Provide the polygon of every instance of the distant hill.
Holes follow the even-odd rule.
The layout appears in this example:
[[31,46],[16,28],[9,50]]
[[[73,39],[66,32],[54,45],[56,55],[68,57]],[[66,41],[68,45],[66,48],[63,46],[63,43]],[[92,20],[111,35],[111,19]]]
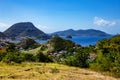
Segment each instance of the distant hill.
[[59,31],[51,34],[53,35],[66,36],[70,35],[73,36],[110,36],[110,34],[108,34],[102,31],[98,30],[91,29],[83,30],[77,30],[70,29],[63,31]]
[[32,49],[36,48],[40,46],[41,45],[34,40],[29,38],[21,40],[18,44],[17,42],[17,48],[20,49],[26,49],[24,50],[28,49]]
[[51,39],[46,43],[45,44],[48,48],[46,49],[50,49],[54,52],[58,52],[64,50],[68,51],[72,49],[74,46],[74,48],[81,47],[81,45],[76,44],[73,42],[69,40],[62,39],[61,37],[54,37]]
[[35,38],[40,39],[47,39],[50,37],[42,31],[38,29],[30,22],[20,22],[22,23],[17,23],[13,25],[5,31],[4,30],[4,34],[10,37],[11,38],[18,38],[27,37],[31,37],[37,39]]
[[7,37],[4,33],[0,32],[0,39],[3,39]]

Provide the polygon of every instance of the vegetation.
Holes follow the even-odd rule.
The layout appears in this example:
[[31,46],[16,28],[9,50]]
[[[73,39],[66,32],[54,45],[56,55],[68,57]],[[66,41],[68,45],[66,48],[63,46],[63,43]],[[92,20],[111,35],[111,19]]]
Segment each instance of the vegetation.
[[0,61],[2,61],[6,54],[2,53],[0,53]]
[[22,53],[16,52],[8,52],[5,56],[2,61],[6,63],[11,63],[13,62],[18,63],[22,63],[20,62],[24,61]]
[[[109,39],[105,39],[97,42],[96,46],[81,47],[81,46],[76,44],[71,41],[67,40],[65,40],[59,37],[55,37],[53,38],[45,44],[41,45],[35,49],[34,50],[34,47],[30,47],[32,46],[36,46],[33,44],[37,42],[32,41],[34,40],[28,39],[27,41],[29,42],[24,42],[23,40],[23,43],[27,43],[24,45],[27,45],[27,48],[24,49],[29,49],[29,52],[28,50],[22,51],[17,48],[16,44],[10,43],[9,44],[6,48],[6,52],[1,54],[0,55],[0,61],[8,64],[12,64],[21,63],[21,64],[25,62],[52,62],[69,65],[69,66],[73,66],[82,68],[86,68],[98,71],[105,72],[111,76],[118,77],[120,78],[120,41],[120,35],[117,35]],[[53,67],[55,68],[50,69],[50,74],[59,73],[60,73],[60,71],[57,67]],[[42,74],[47,72],[46,71],[41,71],[38,73]],[[27,53],[23,53],[26,51],[27,51]],[[32,52],[36,52],[37,53],[32,53]],[[60,79],[62,79],[61,77]],[[46,66],[46,63],[45,64]]]
[[0,48],[0,53],[6,53],[6,48]]
[[91,65],[91,67],[95,69],[95,70],[102,71],[106,71],[112,73],[111,75],[115,76],[116,77],[120,77],[120,35],[117,35],[112,38],[110,39],[105,39],[101,41],[98,42],[96,48],[97,46],[98,54],[97,52],[97,57],[93,62]]
[[32,54],[28,53],[24,54],[23,53],[24,59],[24,61],[31,62],[35,62],[36,61],[36,57]]
[[85,68],[89,67],[88,58],[89,60],[89,54],[86,49],[77,49],[76,53],[73,55],[69,57],[67,57],[66,61],[65,59],[65,64],[72,66],[81,67],[81,68]]
[[[0,53],[0,61],[2,61],[9,64],[14,63],[18,63],[27,62],[25,61],[30,62],[37,62],[35,61],[40,62],[50,62],[53,60],[50,60],[47,56],[40,52],[36,53],[38,54],[25,53],[21,52],[18,47],[18,43],[17,46],[15,46],[17,45],[13,43],[9,43],[6,48],[7,48],[5,53]],[[22,43],[24,44],[24,48],[27,49],[29,46],[29,48],[32,46],[35,46],[36,42],[34,40],[30,39],[27,39],[19,43],[23,44]],[[22,45],[21,47],[23,47]],[[25,48],[26,46],[27,48]],[[33,48],[35,47],[32,47]]]
[[30,38],[26,38],[28,39],[23,39],[22,41],[17,44],[18,49],[26,49],[24,50],[28,49],[32,49],[36,48],[40,46],[40,44],[36,42],[32,39]]
[[52,61],[48,56],[43,54],[42,52],[38,52],[36,56],[36,60],[39,62],[52,62]]
[[59,37],[56,37],[52,38],[52,40],[50,42],[53,47],[55,52],[57,52],[63,50],[68,50],[74,47],[75,46],[75,42],[74,44],[73,42],[69,40],[65,40]]
[[32,62],[26,62],[19,64],[14,63],[11,65],[0,62],[0,80],[117,80],[116,78],[108,77],[110,76],[105,76],[99,73],[92,71],[88,70],[75,67],[72,67],[60,64],[52,63],[42,63],[34,62],[36,63]]

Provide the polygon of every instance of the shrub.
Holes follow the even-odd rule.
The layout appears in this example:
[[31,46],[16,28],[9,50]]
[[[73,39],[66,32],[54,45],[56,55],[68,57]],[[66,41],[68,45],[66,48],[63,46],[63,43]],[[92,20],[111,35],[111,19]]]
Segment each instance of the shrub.
[[96,59],[95,58],[95,62],[93,62],[91,67],[94,67],[95,70],[103,71],[107,71],[113,74],[114,76],[119,77],[120,77],[120,35],[116,35],[118,36],[115,36],[109,39],[105,39],[101,41],[98,42],[97,45],[98,50],[101,51],[96,55],[98,55]]
[[14,62],[17,63],[22,63],[20,62],[24,61],[24,57],[22,53],[18,52],[8,52],[3,59],[3,62],[8,63]]
[[57,52],[63,50],[67,50],[72,49],[75,45],[75,43],[69,40],[66,40],[59,37],[55,37],[53,38],[52,38],[51,42],[55,52]]
[[0,53],[0,61],[2,61],[6,54],[7,53]]
[[36,61],[41,62],[52,62],[52,61],[48,56],[43,54],[43,53],[39,51],[36,56]]
[[7,52],[6,48],[0,48],[0,55],[2,53],[6,53]]
[[16,46],[14,43],[9,43],[7,47],[7,52],[12,52],[17,51]]
[[32,60],[32,62],[35,61],[35,56],[33,54],[27,53],[25,54],[24,55],[24,60],[27,61],[31,62]]
[[88,52],[84,49],[78,49],[76,53],[72,56],[68,57],[66,61],[64,62],[68,65],[73,66],[80,67],[84,68],[89,67],[89,63],[88,62],[89,56]]
[[17,46],[20,50],[20,48],[27,50],[28,49],[32,49],[36,48],[40,46],[41,45],[34,40],[30,38],[28,38],[26,39],[20,40],[22,41],[18,43]]
[[55,66],[55,68],[51,68],[50,74],[51,73],[59,73],[59,68],[58,70]]

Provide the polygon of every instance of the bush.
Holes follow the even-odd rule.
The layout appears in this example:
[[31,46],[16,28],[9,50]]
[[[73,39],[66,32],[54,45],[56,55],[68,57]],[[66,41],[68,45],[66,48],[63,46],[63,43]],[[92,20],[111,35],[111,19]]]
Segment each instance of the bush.
[[89,67],[89,63],[88,62],[89,56],[88,52],[84,49],[78,49],[76,53],[72,56],[68,57],[66,61],[65,60],[65,64],[72,66],[80,67],[85,68]]
[[8,52],[3,59],[3,62],[8,63],[14,62],[17,63],[22,63],[20,62],[24,61],[24,57],[22,53],[18,52]]
[[9,43],[7,47],[7,52],[12,52],[17,51],[16,46],[14,43]]
[[52,61],[48,56],[43,54],[43,53],[39,51],[36,56],[36,61],[41,62],[52,62]]
[[67,50],[72,49],[75,45],[75,43],[69,40],[66,40],[59,37],[54,37],[53,39],[52,37],[51,43],[52,41],[52,45],[53,47],[55,52],[57,52],[63,50]]
[[107,71],[113,74],[114,76],[119,77],[120,77],[120,35],[116,35],[118,36],[115,36],[109,39],[105,39],[101,41],[98,42],[97,45],[98,50],[101,51],[96,55],[98,55],[96,59],[94,60],[96,61],[91,64],[92,66],[90,67],[94,67],[95,70],[103,71]]
[[58,68],[57,70],[56,66],[55,68],[51,68],[51,69],[50,73],[59,73],[60,72]]
[[21,40],[22,41],[17,44],[18,49],[22,48],[23,49],[27,50],[28,49],[32,49],[36,48],[40,46],[41,45],[34,40],[30,38],[25,39]]
[[35,56],[32,54],[27,53],[25,54],[24,55],[24,60],[27,61],[31,62],[32,60],[32,62],[36,61]]
[[2,61],[6,54],[7,53],[0,53],[0,61]]

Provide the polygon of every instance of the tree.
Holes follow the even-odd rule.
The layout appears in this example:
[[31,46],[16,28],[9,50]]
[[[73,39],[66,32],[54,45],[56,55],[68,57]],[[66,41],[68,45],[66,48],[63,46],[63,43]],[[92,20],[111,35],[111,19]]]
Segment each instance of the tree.
[[57,52],[63,50],[69,50],[73,49],[74,46],[75,48],[75,43],[69,40],[66,40],[59,37],[56,37],[52,38],[51,42],[55,52]]
[[30,61],[28,62],[32,61],[35,61],[35,56],[33,54],[27,53],[25,54],[24,55],[24,60],[26,61]]
[[116,35],[118,36],[115,36],[109,39],[105,39],[98,42],[97,44],[97,48],[100,52],[97,54],[97,58],[96,58],[94,63],[93,63],[92,67],[95,66],[94,69],[96,69],[102,71],[108,71],[115,75],[116,77],[120,77],[120,35]]
[[8,52],[4,58],[3,57],[3,62],[9,63],[13,62],[18,63],[22,63],[20,62],[24,61],[24,57],[22,53],[18,52]]
[[73,66],[80,67],[84,68],[89,67],[88,58],[89,60],[89,54],[86,49],[77,49],[76,53],[72,56],[68,57],[66,61],[64,62],[68,65]]
[[36,60],[39,62],[52,62],[52,60],[46,55],[45,55],[40,51],[39,51],[36,56]]
[[7,52],[13,52],[17,51],[16,46],[14,43],[9,43],[7,47]]

